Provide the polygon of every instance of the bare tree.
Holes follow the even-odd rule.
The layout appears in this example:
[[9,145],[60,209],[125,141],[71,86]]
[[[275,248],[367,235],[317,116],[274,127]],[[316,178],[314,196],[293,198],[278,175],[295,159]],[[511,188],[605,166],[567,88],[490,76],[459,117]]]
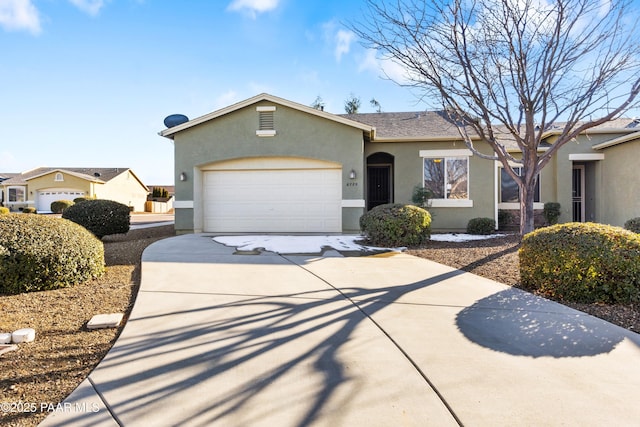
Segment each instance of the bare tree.
[[[619,117],[631,108],[640,89],[639,39],[636,28],[638,15],[629,0],[380,0],[367,0],[367,10],[361,22],[352,26],[365,45],[378,51],[380,56],[401,66],[405,73],[404,80],[397,83],[418,89],[423,100],[439,103],[458,126],[461,135],[475,155],[499,161],[518,185],[520,197],[520,233],[524,234],[534,229],[534,199],[537,176],[558,149],[587,130]],[[561,122],[560,134],[548,150],[541,150],[541,143],[550,129]],[[478,140],[488,144],[494,151],[493,155],[481,154],[474,145]],[[514,156],[505,144],[506,140],[515,141],[522,155]],[[520,175],[510,165],[515,163],[522,169]]]

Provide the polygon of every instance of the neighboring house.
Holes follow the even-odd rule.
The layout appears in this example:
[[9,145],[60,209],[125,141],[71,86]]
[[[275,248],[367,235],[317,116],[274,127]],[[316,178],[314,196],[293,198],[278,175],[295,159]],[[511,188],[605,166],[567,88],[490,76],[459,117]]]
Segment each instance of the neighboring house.
[[6,181],[6,180],[20,174],[14,173],[0,173],[0,206],[4,206],[4,204],[6,197],[4,189],[2,186],[2,182]]
[[[175,191],[174,186],[149,185],[149,195],[147,196],[147,200],[145,204],[145,212],[158,213],[170,213],[173,209],[174,195]],[[167,190],[167,197],[161,197],[153,196],[153,192],[154,192],[156,188],[160,190]]]
[[[442,112],[383,113],[336,115],[266,94],[262,94],[192,120],[178,123],[159,134],[174,140],[175,148],[175,222],[177,232],[358,232],[360,215],[375,206],[384,203],[410,203],[415,186],[426,186],[434,195],[430,202],[434,230],[464,230],[469,220],[476,217],[497,218],[501,208],[518,214],[518,192],[512,179],[502,171],[501,163],[480,158],[469,150],[460,136],[456,125]],[[535,207],[540,210],[547,201],[560,202],[562,209],[561,221],[593,221],[621,225],[628,219],[640,215],[640,177],[633,163],[640,153],[640,131],[632,120],[620,120],[589,132],[578,141],[564,146],[542,172]],[[552,144],[558,133],[553,130],[546,133],[544,147]],[[491,148],[476,141],[476,148],[487,155],[492,153]],[[505,143],[518,156],[516,145],[505,139]]]
[[88,197],[113,200],[129,206],[135,211],[144,211],[144,205],[148,193],[148,189],[130,168],[63,168],[42,167],[18,174],[0,183],[5,195],[4,205],[12,211],[19,211],[22,207],[33,206],[41,213],[51,212],[50,203],[59,200],[72,200],[79,197]]

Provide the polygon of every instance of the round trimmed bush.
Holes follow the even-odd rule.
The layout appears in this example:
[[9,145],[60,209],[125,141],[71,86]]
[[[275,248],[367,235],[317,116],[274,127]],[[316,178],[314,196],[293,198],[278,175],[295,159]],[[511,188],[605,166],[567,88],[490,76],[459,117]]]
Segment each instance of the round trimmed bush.
[[10,210],[8,208],[4,207],[0,207],[0,215],[4,215],[9,214]]
[[521,283],[524,288],[538,292],[545,296],[560,300],[587,303],[626,303],[640,300],[640,235],[634,233],[619,227],[593,223],[565,223],[539,229],[524,236],[519,253]]
[[91,232],[100,239],[105,236],[114,234],[127,233],[130,228],[130,210],[128,206],[112,200],[86,200],[69,207],[63,212],[62,217],[81,225]]
[[624,227],[626,229],[636,233],[640,233],[640,217],[636,217],[629,220],[625,222]]
[[413,205],[391,204],[386,204],[377,206],[366,213],[360,219],[360,225],[361,229],[371,243],[375,245],[384,246],[417,246],[429,240],[430,236],[430,231],[431,217],[428,211],[419,207]]
[[104,272],[104,251],[103,244],[84,228],[70,221],[49,216],[10,214],[0,216],[0,292],[11,294],[25,292],[56,289],[82,283],[99,276]]
[[22,209],[22,213],[29,214],[36,214],[37,212],[36,208],[34,207],[26,207]]
[[51,203],[50,208],[53,213],[57,214],[61,214],[66,209],[74,204],[74,202],[69,200],[59,200]]
[[496,223],[494,219],[484,217],[480,217],[469,220],[466,231],[468,234],[481,235],[485,235],[492,234],[495,230]]
[[96,200],[96,199],[92,197],[82,196],[83,197],[78,197],[73,199],[74,204],[75,204],[88,200]]

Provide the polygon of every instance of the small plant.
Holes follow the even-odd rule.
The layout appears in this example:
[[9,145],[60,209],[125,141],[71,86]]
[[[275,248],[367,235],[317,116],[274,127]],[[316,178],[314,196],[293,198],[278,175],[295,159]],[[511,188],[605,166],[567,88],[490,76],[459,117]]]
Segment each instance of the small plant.
[[560,203],[554,202],[547,202],[544,204],[543,215],[548,225],[553,225],[558,223],[558,219],[561,214],[561,207]]
[[37,212],[36,208],[32,207],[26,207],[22,209],[22,213],[29,214],[36,214]]
[[107,235],[125,233],[129,232],[130,224],[130,207],[115,201],[98,199],[100,200],[87,200],[69,207],[63,212],[62,217],[68,219],[81,225],[91,232],[100,239]]
[[545,296],[561,300],[585,303],[628,303],[640,300],[640,235],[634,233],[619,227],[593,223],[567,223],[541,228],[524,236],[519,253],[521,283],[524,288],[538,292]]
[[8,208],[4,207],[0,207],[0,215],[5,215],[10,213],[10,210]]
[[636,217],[629,220],[625,222],[624,227],[624,228],[628,230],[636,233],[640,233],[640,217]]
[[59,200],[51,203],[50,208],[53,213],[57,214],[61,214],[67,208],[73,205],[74,203],[73,201],[67,200]]
[[429,240],[431,219],[429,212],[422,208],[413,205],[393,204],[378,205],[360,218],[360,225],[361,229],[371,243],[375,245],[384,246],[417,246]]
[[503,209],[499,209],[498,212],[498,227],[500,230],[504,230],[508,227],[512,225],[514,217],[513,213],[511,211]]
[[104,253],[103,244],[84,228],[70,221],[50,216],[10,214],[0,216],[0,288],[0,292],[13,294],[24,292],[47,290],[70,286],[100,276],[104,271]]
[[417,206],[424,208],[428,208],[430,205],[430,200],[433,196],[432,192],[423,186],[419,185],[416,185],[413,190],[412,199],[412,203]]
[[469,220],[467,226],[467,233],[470,234],[481,235],[485,235],[492,234],[495,230],[496,223],[494,219],[483,217],[475,218]]

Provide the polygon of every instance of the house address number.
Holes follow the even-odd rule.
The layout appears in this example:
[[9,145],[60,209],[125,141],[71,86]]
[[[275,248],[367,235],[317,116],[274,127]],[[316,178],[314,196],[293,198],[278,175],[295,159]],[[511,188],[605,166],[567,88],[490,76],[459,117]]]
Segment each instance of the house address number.
[[347,185],[345,186],[349,187],[353,187],[358,186],[358,183],[356,182],[350,182],[345,184]]

